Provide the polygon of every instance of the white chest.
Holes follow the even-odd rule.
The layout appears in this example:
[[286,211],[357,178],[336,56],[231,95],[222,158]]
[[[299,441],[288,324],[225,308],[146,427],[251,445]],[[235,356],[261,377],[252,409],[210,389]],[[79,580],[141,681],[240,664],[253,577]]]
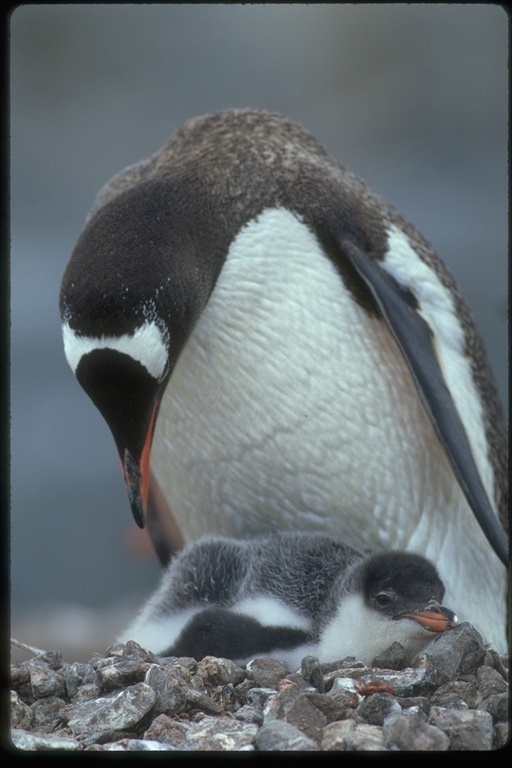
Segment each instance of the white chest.
[[367,607],[360,595],[350,595],[344,599],[338,610],[324,629],[317,648],[318,657],[323,661],[332,661],[349,656],[353,656],[367,664],[371,664],[373,658],[390,646],[394,642],[398,642],[404,647],[410,660],[436,636],[412,619],[393,620]]
[[[240,535],[284,528],[337,531],[342,518],[342,529],[355,545],[406,545],[431,495],[441,500],[452,477],[420,404],[404,362],[384,324],[358,306],[310,231],[290,212],[270,210],[244,228],[234,242],[213,293],[177,365],[162,404],[154,442],[152,465],[187,540],[212,532]],[[383,515],[387,521],[384,527],[378,524]]]
[[424,411],[404,361],[384,323],[360,308],[311,232],[290,212],[269,209],[238,233],[210,300],[179,360],[162,403],[152,450],[152,467],[187,542],[212,533],[241,536],[288,529],[326,532],[357,548],[394,548],[417,552],[434,560],[445,583],[447,603],[463,620],[471,620],[498,648],[505,648],[505,570],[492,553],[458,485]]

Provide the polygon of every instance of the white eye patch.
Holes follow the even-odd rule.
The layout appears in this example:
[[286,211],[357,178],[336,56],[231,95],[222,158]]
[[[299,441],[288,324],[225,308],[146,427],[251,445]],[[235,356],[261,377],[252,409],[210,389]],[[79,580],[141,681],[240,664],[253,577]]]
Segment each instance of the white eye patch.
[[101,349],[111,349],[125,354],[136,360],[147,369],[150,375],[158,381],[162,378],[168,367],[168,348],[161,330],[154,322],[145,322],[131,334],[124,334],[120,336],[106,336],[94,337],[82,335],[70,327],[68,323],[63,323],[63,332],[64,350],[68,363],[75,374],[81,358],[94,350]]

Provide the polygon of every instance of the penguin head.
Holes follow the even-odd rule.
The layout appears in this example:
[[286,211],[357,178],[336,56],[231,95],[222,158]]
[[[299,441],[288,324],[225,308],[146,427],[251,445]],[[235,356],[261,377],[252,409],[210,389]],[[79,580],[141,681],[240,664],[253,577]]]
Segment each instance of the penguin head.
[[[188,121],[156,155],[121,172],[102,189],[85,225],[63,277],[60,302],[66,356],[79,381],[107,421],[117,445],[135,519],[142,526],[147,505],[150,448],[159,405],[176,362],[212,292],[234,238],[247,223],[256,219],[266,208],[284,208],[311,225],[316,218],[324,222],[327,209],[359,243],[364,237],[350,205],[338,195],[333,203],[340,170],[308,132],[281,117],[257,110],[229,110]],[[331,243],[324,223],[318,228],[322,238]]]
[[[89,219],[75,247],[62,280],[60,305],[66,358],[80,384],[100,411],[110,427],[118,450],[135,520],[142,528],[147,507],[150,447],[159,406],[166,384],[185,343],[209,296],[216,276],[215,258],[204,259],[204,251],[196,235],[196,227],[202,227],[197,217],[183,216],[180,209],[183,205],[183,183],[178,194],[175,185],[168,179],[151,179],[124,190],[96,210]],[[200,194],[196,210],[201,211]]]
[[365,605],[379,615],[396,621],[409,620],[415,621],[428,632],[441,632],[457,624],[457,618],[451,610],[441,605],[445,590],[444,585],[433,564],[421,556],[405,552],[389,551],[374,554],[364,561],[359,575],[361,588]]
[[410,660],[440,633],[455,626],[459,621],[453,612],[441,605],[444,594],[444,586],[434,566],[421,556],[398,551],[387,551],[373,554],[363,558],[353,566],[348,574],[342,574],[338,584],[335,583],[328,607],[328,614],[322,623],[318,655],[325,661],[354,656],[368,664],[394,642],[399,642],[404,648]]

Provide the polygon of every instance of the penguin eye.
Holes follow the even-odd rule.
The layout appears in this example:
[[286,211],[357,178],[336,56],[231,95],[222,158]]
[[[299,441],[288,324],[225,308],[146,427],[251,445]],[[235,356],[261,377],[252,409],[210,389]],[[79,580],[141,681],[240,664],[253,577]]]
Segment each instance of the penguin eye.
[[375,601],[379,607],[384,608],[390,605],[392,601],[391,595],[387,592],[379,592],[375,597]]

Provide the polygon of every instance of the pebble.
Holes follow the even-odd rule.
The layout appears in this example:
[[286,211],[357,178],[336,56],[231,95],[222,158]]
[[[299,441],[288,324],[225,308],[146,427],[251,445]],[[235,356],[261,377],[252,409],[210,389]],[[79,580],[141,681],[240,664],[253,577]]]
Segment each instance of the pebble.
[[417,663],[422,667],[430,665],[436,671],[437,683],[441,684],[458,676],[474,674],[479,666],[483,663],[486,651],[480,634],[468,623],[464,622],[447,633],[443,633],[430,644],[424,652],[417,657]]
[[146,739],[131,739],[127,738],[114,742],[105,743],[102,747],[102,751],[171,751],[176,749],[170,745],[157,741]]
[[189,658],[160,658],[132,642],[114,645],[87,663],[64,662],[59,651],[38,652],[31,658],[11,666],[11,743],[17,751],[250,751],[407,751],[479,751],[499,749],[509,741],[508,658],[486,648],[472,625],[462,624],[439,637],[407,667],[403,649],[395,643],[368,666],[353,657],[323,665],[314,657],[305,657],[299,671],[288,673],[282,662],[269,658],[254,659],[244,668],[231,661],[208,656],[199,662]]
[[281,661],[268,658],[258,658],[249,662],[246,666],[249,679],[254,682],[254,687],[265,688],[276,688],[280,680],[286,677],[287,673],[286,667]]
[[402,708],[394,696],[389,693],[383,692],[377,692],[363,698],[355,711],[357,716],[367,723],[373,725],[382,726],[386,718],[392,715],[402,714]]
[[402,670],[407,667],[407,654],[404,648],[397,642],[393,642],[391,646],[373,659],[372,663],[373,667],[378,667],[383,669]]
[[318,746],[317,742],[306,735],[297,727],[290,723],[280,720],[274,720],[270,722],[264,723],[255,736],[254,742],[257,750],[262,751],[318,751]]
[[12,690],[11,689],[10,701],[11,725],[13,728],[22,730],[27,729],[31,726],[33,715],[31,708],[21,700],[17,692]]
[[183,742],[177,747],[182,750],[193,751],[199,750],[206,751],[254,751],[253,741],[258,729],[256,724],[238,721],[226,716],[205,716],[202,720],[191,725]]
[[405,751],[448,751],[450,743],[450,739],[443,729],[427,723],[424,713],[418,708],[410,708],[402,713],[388,717],[384,722],[382,732],[384,742],[386,749]]
[[11,730],[11,741],[13,746],[18,749],[27,751],[66,750],[78,750],[82,748],[78,740],[68,737],[62,737],[58,735],[42,735],[38,733],[32,733],[25,730],[17,729]]
[[138,724],[153,706],[156,700],[156,694],[150,686],[144,683],[138,683],[113,694],[73,705],[64,708],[64,715],[73,735],[77,736],[92,735],[96,740],[111,731],[122,731]]
[[466,711],[462,710],[450,710],[433,707],[430,717],[430,722],[445,733],[449,738],[449,750],[487,751],[492,749],[493,741],[493,727],[492,716],[488,712],[481,710]]
[[343,720],[332,723],[324,729],[321,747],[322,751],[384,751],[385,747],[383,737],[382,729],[374,725],[360,724],[352,720]]

